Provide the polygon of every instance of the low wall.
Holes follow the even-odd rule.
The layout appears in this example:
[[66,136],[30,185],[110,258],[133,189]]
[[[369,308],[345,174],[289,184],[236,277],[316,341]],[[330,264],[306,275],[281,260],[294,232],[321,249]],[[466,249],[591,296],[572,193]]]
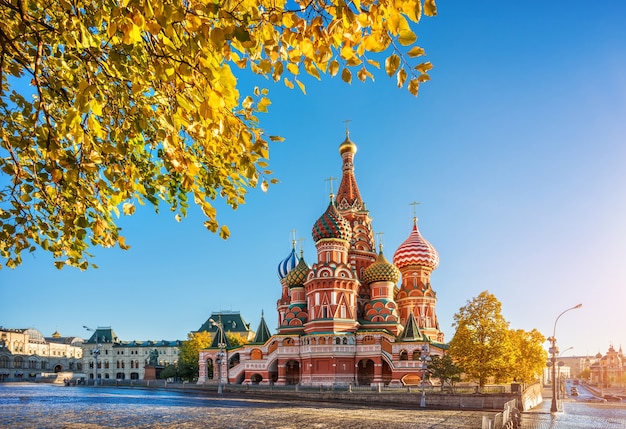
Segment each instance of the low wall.
[[535,383],[528,386],[522,393],[520,403],[521,401],[521,411],[526,411],[540,404],[543,400],[542,392],[543,390],[541,383]]
[[[307,401],[323,401],[381,405],[386,404],[401,405],[413,407],[420,407],[421,399],[421,392],[352,392],[348,391],[340,392],[334,391],[312,392],[293,391],[288,393],[276,391],[250,389],[250,390],[236,392],[243,396],[254,397],[268,396]],[[444,394],[429,392],[425,396],[426,408],[447,409],[496,410],[502,410],[506,402],[520,398],[518,394],[509,393],[491,394]]]

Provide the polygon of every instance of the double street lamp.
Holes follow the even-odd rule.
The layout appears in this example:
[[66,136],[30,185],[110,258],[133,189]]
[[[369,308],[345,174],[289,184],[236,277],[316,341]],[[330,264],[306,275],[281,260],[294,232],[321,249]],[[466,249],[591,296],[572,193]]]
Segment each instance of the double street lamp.
[[556,373],[557,359],[558,349],[556,346],[556,329],[557,323],[560,317],[568,311],[581,308],[583,304],[579,304],[575,306],[567,309],[560,313],[554,322],[553,335],[547,339],[551,343],[551,347],[549,349],[549,353],[551,354],[552,380],[552,391],[551,412],[558,412],[557,403],[556,378]]
[[423,344],[421,350],[420,357],[422,372],[422,381],[421,379],[422,394],[420,403],[420,407],[424,408],[426,406],[425,391],[425,377],[427,372],[428,364],[431,360],[431,358],[429,355],[429,348],[428,344]]
[[218,331],[217,333],[218,337],[218,344],[219,351],[216,356],[216,361],[218,372],[218,390],[217,392],[220,396],[223,392],[221,372],[222,374],[222,365],[225,359],[226,355],[224,351],[226,347],[226,343],[225,336],[221,319],[217,323],[212,319],[209,320],[213,326],[217,327]]

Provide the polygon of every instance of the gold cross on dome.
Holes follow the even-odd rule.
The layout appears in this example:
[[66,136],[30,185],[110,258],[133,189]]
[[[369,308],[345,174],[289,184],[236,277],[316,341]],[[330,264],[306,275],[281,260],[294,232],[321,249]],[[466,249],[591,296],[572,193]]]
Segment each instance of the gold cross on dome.
[[330,177],[324,180],[330,183],[330,189],[331,199],[333,195],[334,197],[333,188],[333,181],[337,180],[337,178],[330,176],[332,177]]
[[421,204],[422,203],[418,202],[415,201],[411,203],[408,205],[412,205],[413,206],[413,210],[414,218],[417,217],[416,214],[416,209],[417,205]]
[[349,136],[349,123],[353,121],[350,120],[344,120],[343,122],[345,123],[346,131],[346,136]]
[[383,244],[383,238],[384,232],[379,232],[375,234],[378,236],[379,246],[380,251],[382,252]]

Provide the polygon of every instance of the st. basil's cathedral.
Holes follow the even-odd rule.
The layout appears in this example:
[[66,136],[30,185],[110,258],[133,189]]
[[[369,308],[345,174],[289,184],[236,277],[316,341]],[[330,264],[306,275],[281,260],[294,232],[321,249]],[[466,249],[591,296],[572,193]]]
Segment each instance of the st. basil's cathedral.
[[[391,264],[384,256],[381,245],[377,253],[370,215],[361,197],[354,172],[354,160],[357,148],[347,135],[339,147],[342,163],[342,177],[336,196],[331,194],[328,208],[313,225],[312,234],[318,258],[310,267],[305,261],[302,252],[297,257],[295,242],[289,256],[277,265],[282,294],[277,302],[278,322],[277,334],[271,335],[263,318],[252,341],[244,346],[232,347],[222,328],[217,330],[210,348],[200,351],[198,384],[215,381],[219,375],[224,383],[247,383],[314,386],[329,385],[416,385],[422,380],[425,357],[443,354],[446,347],[436,314],[436,294],[431,286],[430,275],[440,262],[436,249],[420,234],[415,217],[409,236],[396,250]],[[222,322],[211,320],[217,326]]]

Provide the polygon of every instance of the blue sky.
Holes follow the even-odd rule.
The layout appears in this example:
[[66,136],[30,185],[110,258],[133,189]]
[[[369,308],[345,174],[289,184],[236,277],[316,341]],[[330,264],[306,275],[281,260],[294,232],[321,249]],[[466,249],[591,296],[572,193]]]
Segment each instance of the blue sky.
[[[584,306],[560,318],[556,334],[561,349],[575,347],[567,355],[593,354],[626,344],[623,313],[626,301],[626,47],[626,4],[616,1],[488,2],[439,2],[439,17],[425,18],[417,28],[418,41],[433,64],[432,80],[421,87],[419,98],[395,87],[395,81],[379,71],[374,82],[345,84],[339,79],[304,79],[308,95],[267,82],[272,102],[269,113],[259,118],[268,135],[281,134],[287,141],[271,145],[270,165],[280,182],[265,193],[254,189],[236,212],[222,206],[218,219],[229,226],[232,235],[226,242],[202,228],[203,217],[195,209],[179,224],[164,207],[158,217],[150,207],[140,207],[134,216],[119,219],[131,250],[95,249],[97,270],[56,269],[47,254],[24,255],[24,264],[15,270],[1,269],[0,325],[13,328],[34,327],[49,335],[57,329],[64,335],[90,336],[81,326],[112,326],[121,339],[185,339],[189,331],[197,330],[213,311],[238,309],[255,330],[263,310],[272,333],[276,327],[276,303],[281,291],[275,268],[291,249],[291,229],[304,239],[305,260],[310,264],[316,259],[310,228],[328,205],[328,176],[341,177],[341,160],[336,149],[345,136],[344,120],[350,119],[350,137],[359,146],[354,165],[361,194],[373,218],[375,232],[384,232],[384,250],[388,260],[410,232],[413,212],[410,203],[417,200],[420,232],[438,249],[442,261],[430,280],[438,295],[437,313],[447,341],[453,337],[453,313],[485,289],[502,301],[502,313],[514,329],[538,329],[549,337],[558,313],[581,302]],[[240,82],[242,90],[260,82],[244,77]]]

